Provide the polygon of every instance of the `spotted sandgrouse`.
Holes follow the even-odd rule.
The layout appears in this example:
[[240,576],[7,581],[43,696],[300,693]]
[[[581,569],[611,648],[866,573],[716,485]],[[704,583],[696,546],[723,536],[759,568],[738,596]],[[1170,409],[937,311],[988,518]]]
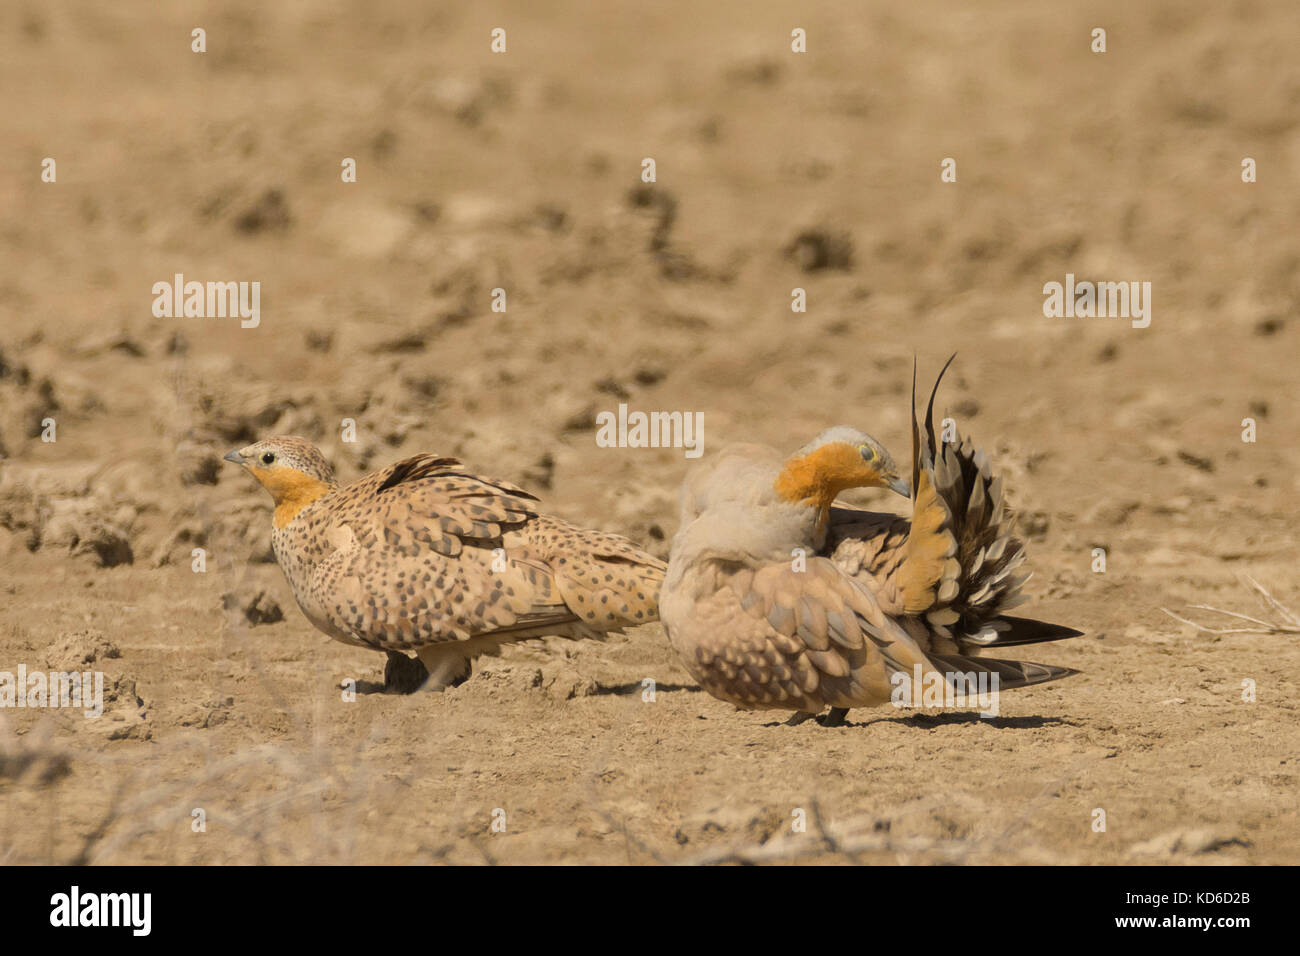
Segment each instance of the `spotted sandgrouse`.
[[901,676],[967,681],[982,674],[1001,691],[1075,674],[1067,668],[976,657],[984,649],[1077,636],[1079,631],[1004,614],[1020,602],[1017,569],[1025,556],[987,459],[968,442],[935,442],[932,392],[923,435],[916,419],[913,379],[911,518],[832,506],[839,493],[853,487],[886,487],[908,496],[909,484],[885,449],[873,437],[847,427],[831,428],[787,460],[765,445],[731,445],[683,484],[681,526],[673,544],[659,610],[669,638],[690,674],[711,694],[745,709],[795,710],[794,723],[831,707],[828,723],[841,722],[848,709],[889,703]]
[[317,628],[341,642],[390,652],[389,679],[409,661],[404,652],[414,651],[428,673],[427,688],[441,689],[467,679],[473,658],[510,642],[545,636],[594,638],[657,619],[657,597],[666,565],[618,535],[582,529],[535,510],[536,497],[510,483],[471,473],[457,459],[418,454],[341,487],[318,449],[302,438],[273,436],[225,455],[251,473],[275,499],[272,548],[302,611]]

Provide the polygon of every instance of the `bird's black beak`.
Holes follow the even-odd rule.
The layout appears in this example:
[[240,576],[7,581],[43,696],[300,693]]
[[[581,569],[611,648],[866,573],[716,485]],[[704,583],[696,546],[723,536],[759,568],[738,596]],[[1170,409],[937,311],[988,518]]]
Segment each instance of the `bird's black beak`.
[[910,499],[911,495],[910,485],[907,479],[899,476],[894,476],[889,479],[887,483],[888,488],[904,497]]
[[243,464],[243,459],[238,450],[232,450],[223,457],[225,461],[229,461],[238,464]]

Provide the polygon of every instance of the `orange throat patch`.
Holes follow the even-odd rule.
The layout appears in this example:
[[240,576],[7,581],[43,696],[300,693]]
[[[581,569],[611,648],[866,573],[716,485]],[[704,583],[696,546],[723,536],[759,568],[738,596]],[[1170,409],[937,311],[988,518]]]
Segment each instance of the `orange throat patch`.
[[848,489],[878,483],[879,477],[850,444],[837,443],[823,446],[804,456],[790,459],[785,464],[774,485],[777,494],[785,501],[819,509],[819,527],[824,525],[828,517],[829,508],[840,493]]
[[250,466],[250,471],[272,496],[275,503],[273,524],[276,529],[282,529],[288,524],[306,507],[334,490],[330,484],[298,471],[290,469],[266,469]]

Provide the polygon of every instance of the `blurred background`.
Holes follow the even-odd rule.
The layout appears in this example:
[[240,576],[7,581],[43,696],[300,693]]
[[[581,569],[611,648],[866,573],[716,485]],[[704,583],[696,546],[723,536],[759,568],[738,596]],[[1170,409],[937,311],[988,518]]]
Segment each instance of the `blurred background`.
[[[675,492],[690,465],[680,450],[597,449],[595,414],[618,408],[703,412],[705,457],[733,439],[795,449],[828,425],[851,423],[906,457],[912,357],[926,387],[951,351],[959,353],[938,405],[995,457],[1030,543],[1032,614],[1087,629],[1101,640],[1045,652],[1091,675],[1040,696],[1121,723],[1047,746],[1083,753],[1129,731],[1249,755],[1236,723],[1217,744],[1183,708],[1141,709],[1167,699],[1217,701],[1252,666],[1293,721],[1294,648],[1255,642],[1171,677],[1170,645],[1194,640],[1158,610],[1212,595],[1237,608],[1243,569],[1293,598],[1298,470],[1294,369],[1300,331],[1297,10],[1291,2],[842,3],[206,2],[183,5],[15,1],[0,15],[0,646],[10,659],[107,652],[129,713],[111,744],[72,724],[53,734],[107,762],[49,778],[81,794],[71,819],[89,819],[83,792],[102,792],[147,751],[179,781],[268,733],[298,740],[279,693],[332,701],[342,666],[375,679],[379,656],[321,643],[269,562],[269,501],[220,455],[263,435],[293,432],[318,441],[345,480],[418,451],[451,455],[527,487],[565,518],[625,533],[664,556],[675,528]],[[650,663],[682,678],[659,631],[619,646],[554,650],[566,659],[557,692],[531,699],[532,650],[503,660],[496,691],[470,684],[433,705],[483,761],[509,755],[473,735],[489,709],[515,734],[522,718],[587,727],[613,699],[587,692],[637,679]],[[619,773],[645,791],[644,771],[690,806],[624,808],[664,840],[724,798],[724,776],[684,789],[669,766],[707,763],[763,722],[722,711],[736,738],[665,725],[667,766]],[[152,286],[179,273],[194,281],[259,281],[262,317],[254,330],[230,318],[154,318]],[[1044,318],[1043,285],[1077,278],[1152,283],[1150,328],[1111,318]],[[587,828],[523,844],[518,860],[621,858],[625,846],[598,813]],[[1131,791],[1138,806],[1163,801],[1172,820],[1220,806],[1239,767],[1213,767],[1174,795]],[[1266,743],[1233,819],[1270,820],[1278,743]],[[1090,861],[1127,852],[1049,821],[1034,844]],[[76,825],[23,843],[18,857],[66,859],[77,848]],[[372,860],[410,860],[412,849],[387,830],[369,843]],[[596,759],[587,753],[555,777],[554,806]],[[928,746],[943,760],[982,732],[963,726]],[[157,748],[208,730],[201,759]],[[304,859],[306,837],[294,830],[268,859]],[[457,781],[433,803],[462,809],[475,787]],[[356,739],[353,711],[327,726],[341,746]],[[153,862],[168,856],[119,848],[92,858]],[[430,718],[385,697],[394,726]],[[767,787],[799,774],[805,742]],[[207,575],[190,572],[194,547],[208,550]],[[900,769],[900,802],[923,786]],[[915,746],[914,728],[889,726],[904,748]],[[949,832],[926,815],[909,833]],[[807,53],[791,52],[792,29],[806,30]],[[1183,770],[1201,751],[1160,757]],[[956,183],[940,182],[943,159],[956,160]],[[1257,161],[1258,182],[1242,183],[1244,158]],[[1243,419],[1256,420],[1258,442],[1242,443]],[[343,159],[356,159],[356,183],[341,182]],[[193,29],[206,30],[206,53],[191,52]],[[807,312],[791,312],[794,288],[806,290]],[[1107,549],[1108,572],[1092,571],[1096,547]],[[57,182],[41,181],[44,158],[56,160]],[[1094,28],[1106,30],[1106,53],[1092,53]],[[496,27],[506,30],[506,53],[490,50]],[[359,441],[339,440],[350,417]]]

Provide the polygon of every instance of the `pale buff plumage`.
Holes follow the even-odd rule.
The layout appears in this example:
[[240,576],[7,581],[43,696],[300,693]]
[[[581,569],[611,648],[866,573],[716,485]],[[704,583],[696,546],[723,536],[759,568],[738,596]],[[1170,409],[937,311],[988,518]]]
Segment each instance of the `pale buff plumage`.
[[967,441],[938,445],[929,411],[923,436],[913,417],[912,512],[909,518],[832,506],[837,495],[850,487],[881,486],[907,494],[908,485],[886,452],[869,436],[845,427],[831,429],[787,459],[764,445],[731,445],[689,477],[682,488],[681,527],[675,539],[661,598],[661,619],[687,670],[713,695],[747,709],[783,709],[811,715],[829,707],[837,720],[849,709],[889,702],[894,674],[996,673],[1002,690],[1047,681],[1074,673],[1065,668],[973,657],[985,647],[1037,642],[1077,635],[1077,631],[1005,615],[1020,599],[1022,550],[985,457]]
[[390,652],[389,675],[413,651],[430,674],[426,687],[441,688],[467,678],[473,657],[497,650],[502,644],[544,636],[594,638],[657,619],[657,599],[665,565],[621,536],[583,529],[537,511],[535,496],[511,484],[470,472],[456,459],[419,454],[341,487],[320,452],[303,438],[281,437],[262,440],[225,456],[254,474],[276,501],[272,548],[302,611],[317,628],[341,642]]

